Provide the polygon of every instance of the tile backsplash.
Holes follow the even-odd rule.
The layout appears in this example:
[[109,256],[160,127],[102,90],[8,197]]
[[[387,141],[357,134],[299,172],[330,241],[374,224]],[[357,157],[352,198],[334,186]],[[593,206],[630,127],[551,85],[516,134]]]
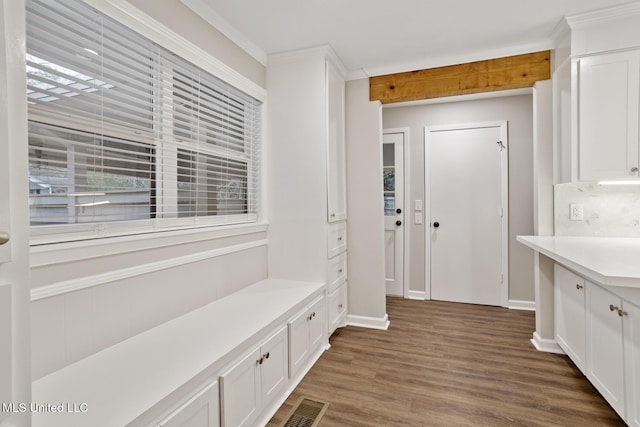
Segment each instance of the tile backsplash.
[[[554,222],[556,235],[593,236],[620,237],[640,237],[640,185],[600,185],[596,183],[566,183],[554,185]],[[583,221],[570,221],[570,204],[582,204],[584,209]]]

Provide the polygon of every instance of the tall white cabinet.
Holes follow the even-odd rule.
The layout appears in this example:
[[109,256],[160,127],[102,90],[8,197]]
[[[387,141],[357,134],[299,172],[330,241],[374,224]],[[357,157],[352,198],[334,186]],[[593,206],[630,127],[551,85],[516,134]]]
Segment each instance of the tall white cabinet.
[[268,135],[266,160],[267,182],[267,213],[269,224],[269,277],[326,282],[328,295],[328,333],[345,324],[347,311],[346,239],[347,215],[345,169],[345,69],[329,46],[305,50],[273,55],[268,58],[266,83],[268,92]]

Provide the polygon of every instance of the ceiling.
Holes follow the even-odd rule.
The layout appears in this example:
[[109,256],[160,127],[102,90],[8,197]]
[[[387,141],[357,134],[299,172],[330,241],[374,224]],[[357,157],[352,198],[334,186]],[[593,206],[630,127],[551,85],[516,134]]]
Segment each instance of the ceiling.
[[378,75],[460,63],[549,49],[553,46],[552,35],[563,16],[571,15],[625,3],[629,0],[541,0],[531,1],[509,0],[219,0],[180,0],[264,64],[268,54],[327,44],[331,45],[352,76]]

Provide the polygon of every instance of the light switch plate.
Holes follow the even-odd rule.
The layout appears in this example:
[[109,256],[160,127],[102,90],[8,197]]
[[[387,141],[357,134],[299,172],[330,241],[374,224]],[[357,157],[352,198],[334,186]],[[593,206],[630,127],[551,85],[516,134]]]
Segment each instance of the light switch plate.
[[423,209],[423,201],[421,200],[415,200],[415,206],[414,210],[417,211],[422,211]]

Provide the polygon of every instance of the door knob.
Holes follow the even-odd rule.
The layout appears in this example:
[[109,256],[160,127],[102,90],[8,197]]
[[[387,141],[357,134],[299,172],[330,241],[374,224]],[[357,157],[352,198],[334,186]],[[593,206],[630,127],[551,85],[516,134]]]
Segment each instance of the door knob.
[[402,225],[402,221],[398,220],[394,223],[398,226]]
[[399,214],[403,213],[402,212],[402,210],[403,209],[400,208],[396,209],[396,213]]
[[6,243],[10,240],[10,235],[6,232],[0,232],[0,245],[4,245]]
[[438,223],[437,221],[433,223],[433,225],[436,229],[437,228],[440,226],[439,221]]

